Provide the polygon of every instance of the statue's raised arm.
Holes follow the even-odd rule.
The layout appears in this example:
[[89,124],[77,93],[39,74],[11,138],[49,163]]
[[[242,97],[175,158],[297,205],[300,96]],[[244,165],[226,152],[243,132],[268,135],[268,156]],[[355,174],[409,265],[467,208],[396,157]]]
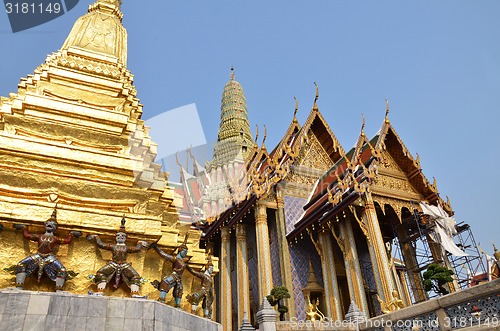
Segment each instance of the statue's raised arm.
[[113,279],[114,279],[113,287],[117,288],[123,280],[130,288],[132,297],[140,297],[139,292],[141,281],[140,275],[133,269],[131,264],[126,261],[128,253],[137,253],[144,247],[148,246],[148,242],[140,241],[134,246],[126,246],[125,219],[123,218],[121,222],[120,230],[116,234],[116,244],[105,243],[96,235],[87,236],[87,239],[91,240],[95,240],[97,247],[108,250],[112,252],[112,260],[97,271],[94,279],[97,284],[97,292],[93,294],[101,296],[103,295],[107,284]]
[[166,260],[172,263],[172,273],[164,278],[160,281],[154,280],[151,284],[160,291],[159,301],[165,303],[166,295],[171,288],[173,288],[173,294],[176,307],[180,307],[180,305],[183,293],[182,276],[187,264],[185,260],[188,252],[187,241],[187,233],[184,240],[184,241],[178,248],[178,252],[175,257],[166,253],[154,244],[152,246],[159,255]]
[[53,235],[57,229],[57,211],[55,208],[52,215],[45,223],[45,234],[33,234],[28,231],[26,225],[15,224],[14,228],[23,230],[23,237],[27,239],[38,243],[37,253],[29,256],[19,262],[16,267],[16,287],[23,288],[26,277],[36,272],[39,283],[44,273],[53,281],[56,283],[56,291],[62,290],[67,277],[67,271],[60,261],[53,255],[53,251],[58,244],[70,244],[74,237],[78,237],[82,234],[77,231],[72,231],[67,237],[63,239]]
[[213,265],[211,259],[210,253],[207,258],[207,262],[204,272],[197,271],[188,265],[186,267],[187,270],[195,276],[201,279],[201,289],[191,295],[187,295],[187,300],[191,303],[192,307],[192,313],[196,314],[197,309],[200,302],[201,302],[204,309],[204,317],[210,319],[212,315],[212,305],[214,297],[213,294],[213,280],[212,276],[213,270]]

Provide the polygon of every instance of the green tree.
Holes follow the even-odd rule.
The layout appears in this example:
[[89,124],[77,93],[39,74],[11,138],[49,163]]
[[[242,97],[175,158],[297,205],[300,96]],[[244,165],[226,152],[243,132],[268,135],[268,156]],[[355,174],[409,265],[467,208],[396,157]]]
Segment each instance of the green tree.
[[437,293],[445,295],[450,292],[443,286],[446,284],[453,281],[453,278],[451,277],[454,273],[453,271],[445,267],[438,264],[430,264],[427,269],[423,274],[424,279],[423,283],[425,291],[430,291],[432,290]]
[[283,286],[277,286],[272,289],[270,294],[266,297],[272,307],[273,306],[278,305],[278,311],[280,314],[280,321],[284,321],[284,314],[288,312],[288,307],[286,307],[283,303],[283,299],[291,298],[289,292],[287,288]]

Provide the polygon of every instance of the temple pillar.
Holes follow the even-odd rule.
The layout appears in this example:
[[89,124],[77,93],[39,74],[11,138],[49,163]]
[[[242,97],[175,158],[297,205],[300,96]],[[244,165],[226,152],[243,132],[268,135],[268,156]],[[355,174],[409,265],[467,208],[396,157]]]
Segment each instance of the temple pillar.
[[347,281],[351,300],[354,300],[356,304],[365,314],[369,314],[368,306],[364,289],[360,265],[353,231],[351,221],[351,220],[345,217],[339,225],[341,238],[344,240],[344,248],[343,250]]
[[220,320],[223,330],[228,331],[232,331],[232,291],[230,261],[231,261],[230,248],[230,234],[229,229],[226,225],[221,228],[221,249],[219,273],[220,277]]
[[320,253],[322,268],[324,287],[324,291],[327,310],[326,314],[334,321],[343,319],[341,306],[342,302],[340,299],[340,294],[337,280],[333,247],[330,235],[325,231],[323,230],[318,233],[318,239],[320,247]]
[[248,269],[247,235],[245,224],[240,223],[236,225],[236,254],[237,276],[237,289],[238,305],[237,309],[238,313],[238,321],[237,325],[241,325],[245,312],[250,312],[249,278]]
[[288,290],[290,295],[290,299],[285,299],[285,304],[289,310],[286,317],[287,320],[296,316],[295,311],[295,299],[292,280],[290,258],[289,248],[286,236],[286,224],[284,208],[283,188],[278,184],[276,191],[277,208],[276,213],[276,222],[278,242],[279,247],[280,267],[282,283]]
[[406,307],[412,306],[412,302],[408,286],[406,274],[407,273],[403,270],[396,270],[397,277],[399,277],[399,280],[401,284],[402,290],[401,294],[401,298],[403,301]]
[[259,300],[258,302],[262,302],[265,297],[269,295],[273,286],[272,277],[271,255],[270,252],[269,237],[267,219],[267,209],[265,205],[258,204],[255,208],[255,220],[256,232],[258,272]]
[[383,302],[389,302],[393,299],[392,292],[395,288],[394,284],[384,243],[374,204],[370,193],[363,193],[364,206],[365,204],[364,212],[366,227],[370,240],[371,245],[373,249],[373,256],[372,265],[377,266],[378,273],[374,271],[375,280],[378,277],[377,286],[382,288],[377,288],[379,297]]

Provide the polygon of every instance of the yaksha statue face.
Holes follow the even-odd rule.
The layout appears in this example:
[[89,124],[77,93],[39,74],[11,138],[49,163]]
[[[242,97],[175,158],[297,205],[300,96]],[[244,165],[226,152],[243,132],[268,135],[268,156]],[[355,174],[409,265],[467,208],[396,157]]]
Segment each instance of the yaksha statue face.
[[212,274],[213,272],[214,267],[212,266],[213,265],[209,266],[207,270],[208,270],[209,274]]
[[54,233],[56,231],[57,227],[57,223],[55,221],[49,220],[45,222],[45,231],[49,233]]
[[184,248],[180,251],[180,254],[182,258],[183,258],[187,256],[188,250]]
[[126,234],[122,232],[118,232],[116,235],[116,242],[119,244],[125,244],[126,240]]

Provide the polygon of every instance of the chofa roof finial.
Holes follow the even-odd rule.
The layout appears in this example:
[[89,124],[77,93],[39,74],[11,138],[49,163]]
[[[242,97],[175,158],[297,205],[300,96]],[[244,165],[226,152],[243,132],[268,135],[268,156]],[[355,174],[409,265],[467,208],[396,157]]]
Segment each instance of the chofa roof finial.
[[299,122],[297,120],[296,114],[297,115],[299,105],[298,107],[298,99],[294,96],[295,103],[295,107],[294,112],[293,122],[295,123]]
[[318,86],[316,82],[314,82],[314,84],[316,88],[316,93],[314,101],[313,110],[318,110],[317,103],[319,96],[319,90]]

